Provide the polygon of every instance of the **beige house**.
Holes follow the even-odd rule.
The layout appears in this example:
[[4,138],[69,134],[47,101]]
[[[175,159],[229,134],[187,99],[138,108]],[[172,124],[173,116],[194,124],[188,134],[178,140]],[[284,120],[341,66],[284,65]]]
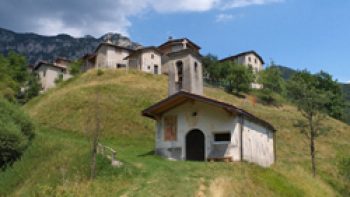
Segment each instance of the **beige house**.
[[232,161],[246,161],[255,163],[261,166],[267,167],[273,164],[276,158],[275,135],[275,130],[273,126],[267,122],[242,109],[236,107],[230,104],[225,103],[203,96],[203,90],[202,65],[198,56],[200,56],[190,49],[169,53],[170,58],[167,62],[169,79],[169,97],[149,107],[141,113],[145,116],[156,120],[156,145],[155,150],[156,154],[175,160],[185,160],[204,161],[211,160],[215,161],[219,160]]
[[139,70],[145,72],[155,74],[161,74],[162,68],[162,64],[161,59],[162,55],[160,51],[155,47],[146,47],[134,51],[128,56],[124,58],[124,59],[128,61],[128,68],[131,69]]
[[56,86],[55,80],[61,78],[64,80],[66,80],[72,77],[69,73],[68,68],[68,66],[70,62],[70,60],[65,59],[61,58],[57,58],[54,62],[51,63],[46,61],[40,61],[37,63],[33,69],[33,71],[37,73],[42,87],[42,91],[47,91],[47,90]]
[[[245,65],[252,69],[255,75],[256,74],[263,70],[264,61],[260,55],[254,51],[252,50],[253,51],[249,51],[241,53],[225,58],[219,61],[222,62],[231,61],[237,64]],[[252,88],[257,89],[261,89],[262,87],[262,85],[257,83],[252,83]]]
[[95,64],[95,68],[127,68],[128,62],[125,58],[130,55],[133,51],[133,50],[128,48],[116,45],[109,42],[103,42],[97,47],[95,51],[96,57]]

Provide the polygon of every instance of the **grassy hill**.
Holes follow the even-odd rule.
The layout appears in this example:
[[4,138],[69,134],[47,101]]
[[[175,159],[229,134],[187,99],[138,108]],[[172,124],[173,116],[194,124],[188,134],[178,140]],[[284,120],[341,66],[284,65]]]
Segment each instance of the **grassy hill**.
[[[107,70],[101,77],[92,71],[62,84],[28,103],[24,108],[38,124],[38,132],[31,146],[25,153],[23,158],[5,172],[0,172],[0,195],[27,196],[172,196],[333,196],[346,196],[350,183],[343,179],[338,169],[339,161],[345,157],[350,157],[350,126],[330,118],[325,121],[329,132],[317,140],[317,160],[319,177],[313,179],[311,173],[307,141],[293,125],[301,116],[293,106],[271,107],[258,104],[254,106],[244,100],[228,94],[219,89],[205,88],[205,95],[239,106],[272,123],[277,129],[277,163],[269,169],[246,163],[219,163],[171,161],[153,155],[154,139],[154,122],[140,115],[141,110],[167,96],[167,76],[156,76],[143,73]],[[90,143],[87,136],[93,126],[92,120],[95,108],[97,88],[99,93],[102,128],[101,142],[117,150],[117,157],[125,164],[120,168],[113,168],[106,159],[100,156],[98,160],[96,181],[89,181],[89,151]]]

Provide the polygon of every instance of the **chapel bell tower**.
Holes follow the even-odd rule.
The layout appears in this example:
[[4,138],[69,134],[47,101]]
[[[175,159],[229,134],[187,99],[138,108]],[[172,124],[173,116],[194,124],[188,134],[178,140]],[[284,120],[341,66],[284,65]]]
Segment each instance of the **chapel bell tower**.
[[168,71],[168,92],[169,96],[170,96],[180,91],[184,91],[195,94],[199,95],[203,95],[203,84],[202,65],[201,58],[199,54],[190,49],[187,49],[168,54],[168,59],[167,63]]
[[196,44],[187,38],[174,39],[171,37],[169,37],[168,41],[159,46],[158,48],[163,55],[162,60],[162,73],[168,75],[168,96],[172,95],[180,91],[184,91],[195,94],[199,95],[203,95],[203,87],[202,64],[201,60],[200,51],[201,47]]

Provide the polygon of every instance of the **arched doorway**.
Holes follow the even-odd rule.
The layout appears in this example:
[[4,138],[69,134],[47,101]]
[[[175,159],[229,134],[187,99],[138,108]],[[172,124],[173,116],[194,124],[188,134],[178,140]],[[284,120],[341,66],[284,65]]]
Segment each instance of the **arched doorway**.
[[191,130],[186,136],[186,160],[197,161],[204,161],[205,157],[205,137],[202,131],[198,130]]

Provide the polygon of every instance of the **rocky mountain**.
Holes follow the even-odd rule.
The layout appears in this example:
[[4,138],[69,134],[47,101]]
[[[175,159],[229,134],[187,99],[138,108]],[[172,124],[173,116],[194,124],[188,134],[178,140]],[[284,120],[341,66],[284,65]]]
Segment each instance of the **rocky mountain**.
[[93,52],[99,43],[105,40],[109,37],[113,43],[122,46],[132,48],[136,48],[140,46],[138,43],[133,42],[128,38],[117,33],[113,33],[107,34],[99,38],[95,38],[91,36],[87,36],[79,38],[75,38],[69,35],[63,34],[55,36],[45,36],[39,35],[32,33],[17,33],[6,29],[0,28],[0,53],[6,53],[11,50],[13,50],[21,54],[25,55],[28,59],[29,63],[33,64],[39,60],[50,60],[57,57],[61,57],[71,59],[75,59],[84,55],[84,54]]

